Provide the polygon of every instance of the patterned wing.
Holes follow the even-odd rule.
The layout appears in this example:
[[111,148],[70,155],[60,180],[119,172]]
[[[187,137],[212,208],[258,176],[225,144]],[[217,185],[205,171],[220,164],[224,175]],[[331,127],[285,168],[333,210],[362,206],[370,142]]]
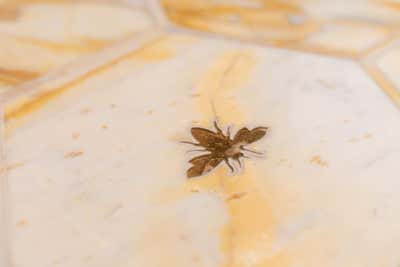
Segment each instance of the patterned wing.
[[244,142],[250,133],[250,131],[245,127],[244,127],[240,129],[235,135],[233,139],[234,143],[237,143]]
[[218,166],[218,164],[224,159],[220,158],[216,158],[213,154],[205,154],[207,155],[202,155],[194,158],[189,161],[193,166],[187,170],[187,177],[189,178],[193,178],[199,176],[200,176],[209,172],[213,169]]
[[219,143],[223,143],[225,140],[224,136],[222,136],[218,134],[207,129],[202,128],[198,127],[192,127],[191,132],[192,136],[198,141],[200,145],[207,148]]
[[251,130],[248,130],[248,129],[244,127],[237,132],[233,140],[235,144],[236,143],[240,143],[249,144],[257,141],[266,135],[267,127],[257,127]]

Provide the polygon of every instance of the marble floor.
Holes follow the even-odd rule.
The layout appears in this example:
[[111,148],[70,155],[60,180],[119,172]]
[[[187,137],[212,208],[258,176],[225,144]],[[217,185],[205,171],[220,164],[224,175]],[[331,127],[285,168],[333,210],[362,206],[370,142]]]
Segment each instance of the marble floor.
[[[398,248],[400,241],[400,141],[400,40],[400,1],[254,0],[73,1],[19,0],[0,0],[0,48],[0,91],[2,119],[1,154],[0,266],[11,267],[319,267],[398,267],[400,263]],[[190,127],[202,127],[213,130],[213,121],[218,121],[224,132],[230,127],[234,135],[239,128],[269,127],[266,136],[250,146],[263,152],[263,156],[244,158],[233,175],[224,162],[200,177],[188,179],[186,173],[191,158],[200,154],[180,141],[194,141]]]

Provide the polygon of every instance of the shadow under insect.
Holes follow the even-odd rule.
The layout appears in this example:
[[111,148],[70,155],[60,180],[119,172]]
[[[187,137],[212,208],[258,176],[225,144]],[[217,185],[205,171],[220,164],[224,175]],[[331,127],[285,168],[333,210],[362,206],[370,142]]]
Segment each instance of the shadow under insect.
[[250,158],[243,152],[249,152],[258,155],[262,155],[262,153],[246,148],[246,145],[250,144],[259,140],[265,136],[268,129],[268,127],[257,127],[251,130],[245,127],[241,128],[232,139],[229,126],[225,135],[215,120],[214,125],[216,132],[200,127],[195,127],[191,128],[191,133],[193,137],[198,143],[182,141],[182,143],[190,144],[201,148],[203,149],[190,150],[193,151],[209,152],[206,154],[200,155],[193,158],[188,162],[193,165],[187,171],[187,177],[190,178],[200,176],[209,172],[216,167],[223,161],[225,162],[230,169],[232,173],[236,173],[234,167],[231,165],[230,160],[235,160],[242,168],[241,158]]

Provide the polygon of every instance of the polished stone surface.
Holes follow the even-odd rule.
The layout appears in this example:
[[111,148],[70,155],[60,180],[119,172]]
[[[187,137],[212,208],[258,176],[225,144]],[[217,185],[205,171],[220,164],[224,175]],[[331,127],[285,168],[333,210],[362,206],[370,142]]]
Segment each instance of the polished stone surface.
[[[52,75],[43,74],[38,80],[7,90],[4,101],[4,128],[3,144],[6,156],[1,168],[2,181],[8,181],[8,190],[2,190],[7,199],[11,266],[118,267],[298,267],[354,267],[397,267],[400,263],[398,250],[400,213],[399,179],[400,131],[398,62],[399,52],[397,32],[396,1],[374,2],[354,1],[346,10],[339,0],[334,8],[326,1],[296,1],[290,5],[281,1],[271,1],[269,6],[261,1],[199,1],[164,0],[163,4],[172,22],[200,10],[193,18],[197,23],[205,18],[210,29],[198,28],[198,24],[182,23],[183,29],[164,22],[158,12],[163,8],[154,1],[150,7],[161,29],[141,33],[126,41],[118,42],[105,51],[92,51],[90,58],[77,58],[75,70],[66,70],[60,65]],[[196,154],[179,141],[190,140],[190,126],[211,127],[216,118],[224,128],[269,126],[268,136],[252,146],[266,154],[260,159],[245,159],[243,169],[233,176],[223,163],[209,174],[189,181],[186,177],[187,161]],[[284,19],[289,19],[292,25],[305,24],[296,29],[291,26],[275,29],[269,25],[284,25]],[[232,12],[247,20],[239,26]],[[254,33],[263,33],[263,39],[252,39]],[[258,31],[249,31],[251,24]]]

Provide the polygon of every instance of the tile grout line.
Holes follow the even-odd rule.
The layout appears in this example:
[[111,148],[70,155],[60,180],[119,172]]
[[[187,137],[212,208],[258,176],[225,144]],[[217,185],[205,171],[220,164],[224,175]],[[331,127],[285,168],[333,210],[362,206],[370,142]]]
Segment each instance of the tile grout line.
[[158,29],[150,32],[147,31],[141,32],[126,40],[86,57],[78,59],[51,71],[39,78],[19,85],[1,95],[0,104],[2,104],[5,110],[10,103],[11,102],[16,101],[19,99],[29,98],[38,94],[43,93],[51,92],[52,88],[56,88],[73,81],[90,72],[107,64],[107,63],[119,58],[138,49],[146,43],[161,36],[162,32]]
[[165,11],[162,5],[159,0],[147,0],[145,5],[147,9],[148,9],[150,13],[154,18],[159,27],[163,27],[169,25],[170,25],[170,23],[168,19]]
[[190,35],[204,38],[208,38],[216,40],[231,41],[243,44],[247,44],[256,46],[288,51],[301,53],[309,55],[314,55],[331,58],[334,58],[348,61],[357,62],[358,60],[357,56],[336,55],[332,55],[332,53],[328,53],[320,51],[314,51],[306,49],[303,47],[296,47],[288,45],[281,45],[279,46],[275,45],[255,39],[248,39],[237,37],[233,37],[226,35],[220,35],[216,33],[202,31],[189,29],[184,27],[173,25],[168,25],[164,27],[166,32],[172,34],[186,34]]

